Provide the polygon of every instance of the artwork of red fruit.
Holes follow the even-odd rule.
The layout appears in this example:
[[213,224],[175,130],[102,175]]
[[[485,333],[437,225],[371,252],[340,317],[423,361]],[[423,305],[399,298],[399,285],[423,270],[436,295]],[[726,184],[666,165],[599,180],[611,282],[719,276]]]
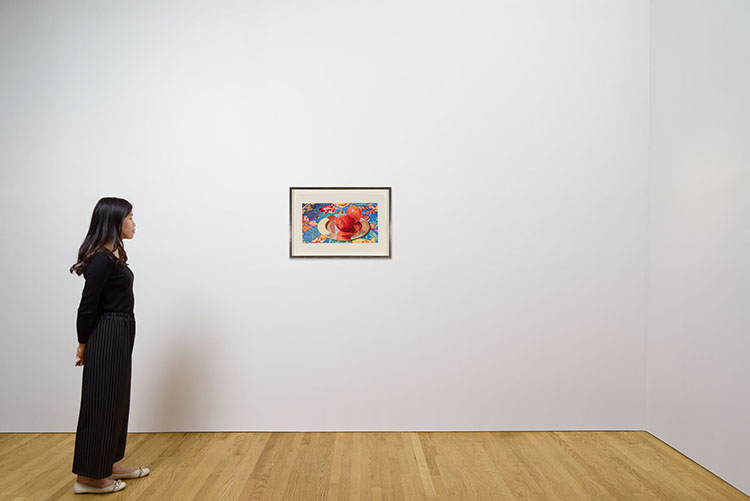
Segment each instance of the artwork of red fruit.
[[361,216],[361,208],[355,205],[350,205],[345,213],[349,216],[356,222],[360,220]]
[[354,218],[348,215],[342,215],[336,219],[336,224],[337,228],[341,231],[346,231],[352,228],[352,227],[355,222]]

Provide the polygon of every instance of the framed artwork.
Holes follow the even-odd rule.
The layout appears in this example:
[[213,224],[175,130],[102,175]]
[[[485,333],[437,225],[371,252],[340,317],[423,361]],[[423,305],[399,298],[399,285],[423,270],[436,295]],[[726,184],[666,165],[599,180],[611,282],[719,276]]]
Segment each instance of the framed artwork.
[[390,235],[391,217],[391,187],[378,188],[360,187],[350,188],[290,187],[290,257],[391,257]]

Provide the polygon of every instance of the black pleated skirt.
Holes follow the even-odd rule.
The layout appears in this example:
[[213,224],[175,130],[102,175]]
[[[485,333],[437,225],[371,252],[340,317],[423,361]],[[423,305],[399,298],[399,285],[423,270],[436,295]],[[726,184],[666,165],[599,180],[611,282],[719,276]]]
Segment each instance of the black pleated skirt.
[[126,444],[130,397],[132,352],[135,338],[135,319],[133,314],[105,312],[100,318],[90,336],[86,349],[83,372],[81,403],[75,443],[73,473],[96,479],[111,476],[113,464],[123,458]]

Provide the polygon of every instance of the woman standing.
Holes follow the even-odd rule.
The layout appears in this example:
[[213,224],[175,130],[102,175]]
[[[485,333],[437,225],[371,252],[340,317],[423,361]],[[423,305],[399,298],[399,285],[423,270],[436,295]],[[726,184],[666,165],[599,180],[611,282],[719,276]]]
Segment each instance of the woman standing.
[[78,259],[70,271],[86,277],[77,319],[78,344],[75,366],[83,366],[83,374],[81,404],[76,436],[73,471],[78,477],[74,487],[74,493],[107,493],[125,489],[123,478],[138,478],[149,474],[148,468],[129,469],[119,463],[125,451],[129,410],[131,373],[131,357],[135,335],[134,300],[132,285],[134,277],[128,266],[123,240],[133,238],[135,230],[131,203],[119,198],[101,198],[94,209],[88,233],[79,250]]

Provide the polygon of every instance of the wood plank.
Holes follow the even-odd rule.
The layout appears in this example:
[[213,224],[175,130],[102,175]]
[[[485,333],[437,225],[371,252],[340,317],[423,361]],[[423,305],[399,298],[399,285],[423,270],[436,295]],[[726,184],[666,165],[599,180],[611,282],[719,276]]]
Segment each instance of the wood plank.
[[[125,465],[152,467],[151,476],[127,481],[128,487],[116,496],[121,500],[174,500],[316,499],[342,500],[495,499],[532,500],[547,499],[707,499],[748,500],[747,496],[646,432],[481,432],[319,433],[147,433],[130,435]],[[74,442],[74,434],[0,434],[0,499],[34,499],[69,500],[86,498],[72,494],[74,475],[70,472]]]

